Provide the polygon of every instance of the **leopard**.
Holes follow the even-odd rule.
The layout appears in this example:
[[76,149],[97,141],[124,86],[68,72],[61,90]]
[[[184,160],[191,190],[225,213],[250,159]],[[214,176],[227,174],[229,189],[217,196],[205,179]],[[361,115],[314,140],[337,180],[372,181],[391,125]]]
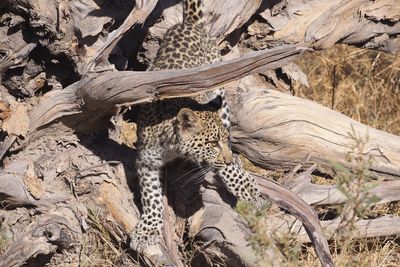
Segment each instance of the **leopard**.
[[[141,192],[142,211],[139,222],[131,234],[130,248],[142,254],[147,248],[161,243],[163,222],[162,217],[164,207],[162,203],[162,168],[166,163],[181,158],[191,161],[200,166],[211,166],[212,171],[216,177],[223,181],[229,192],[239,199],[254,203],[259,207],[263,206],[264,201],[252,176],[245,171],[239,157],[232,152],[230,141],[230,112],[223,88],[189,97],[183,97],[159,100],[150,103],[140,104],[137,108],[137,145],[136,166]],[[203,11],[203,4],[201,0],[183,0],[183,22],[173,26],[166,32],[155,57],[148,68],[149,71],[156,71],[193,68],[217,62],[221,60],[219,49],[216,40],[210,37],[205,26]]]

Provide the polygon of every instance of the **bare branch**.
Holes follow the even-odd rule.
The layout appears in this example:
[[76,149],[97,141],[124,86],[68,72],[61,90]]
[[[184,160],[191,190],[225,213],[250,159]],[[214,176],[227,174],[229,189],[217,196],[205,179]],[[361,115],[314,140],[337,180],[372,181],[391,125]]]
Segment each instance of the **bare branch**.
[[272,180],[264,179],[263,177],[253,174],[258,183],[261,187],[260,191],[267,197],[269,198],[280,207],[286,210],[302,222],[307,233],[315,248],[317,254],[323,266],[334,266],[330,253],[328,245],[317,216],[314,210],[301,199],[291,192]]
[[[34,133],[36,129],[64,116],[75,114],[79,115],[69,119],[70,123],[82,130],[88,129],[104,117],[114,113],[117,105],[136,104],[161,99],[192,95],[199,92],[209,90],[249,74],[268,68],[274,68],[290,61],[305,49],[289,46],[285,46],[269,50],[253,52],[241,58],[192,69],[154,72],[113,72],[87,77],[61,91],[52,91],[45,95],[39,105],[32,111],[30,123],[30,134]],[[85,125],[82,125],[81,121],[85,121]]]

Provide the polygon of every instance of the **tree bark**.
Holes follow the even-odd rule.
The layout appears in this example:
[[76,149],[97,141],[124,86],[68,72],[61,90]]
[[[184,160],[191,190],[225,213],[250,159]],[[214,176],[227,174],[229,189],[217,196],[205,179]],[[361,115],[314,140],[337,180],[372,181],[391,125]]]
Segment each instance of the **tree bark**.
[[383,176],[389,179],[400,179],[400,137],[368,127],[340,113],[313,102],[273,90],[253,87],[239,88],[240,93],[234,94],[230,104],[233,108],[234,118],[232,133],[233,146],[250,160],[258,165],[268,169],[291,170],[305,158],[309,157],[309,164],[317,163],[320,171],[333,174],[335,161],[351,169],[350,163],[346,159],[351,152],[357,138],[365,140],[367,144],[364,151],[365,157],[371,159],[370,171],[379,176]]

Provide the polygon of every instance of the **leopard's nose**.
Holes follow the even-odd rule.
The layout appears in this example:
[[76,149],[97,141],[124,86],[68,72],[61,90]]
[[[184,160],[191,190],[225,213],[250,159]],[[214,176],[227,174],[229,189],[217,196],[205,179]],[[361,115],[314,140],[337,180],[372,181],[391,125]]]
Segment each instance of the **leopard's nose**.
[[229,151],[229,154],[224,157],[224,160],[227,165],[230,164],[234,163],[233,162],[233,158],[231,153]]
[[219,145],[221,149],[221,153],[225,164],[231,164],[233,161],[233,157],[230,149],[227,143],[220,143]]

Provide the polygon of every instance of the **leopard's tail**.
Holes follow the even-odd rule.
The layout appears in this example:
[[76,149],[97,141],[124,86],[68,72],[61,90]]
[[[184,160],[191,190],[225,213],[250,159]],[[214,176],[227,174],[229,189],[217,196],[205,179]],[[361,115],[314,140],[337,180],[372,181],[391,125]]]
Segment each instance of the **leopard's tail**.
[[203,1],[201,0],[183,0],[183,17],[184,23],[192,23],[190,24],[197,23],[203,23]]

